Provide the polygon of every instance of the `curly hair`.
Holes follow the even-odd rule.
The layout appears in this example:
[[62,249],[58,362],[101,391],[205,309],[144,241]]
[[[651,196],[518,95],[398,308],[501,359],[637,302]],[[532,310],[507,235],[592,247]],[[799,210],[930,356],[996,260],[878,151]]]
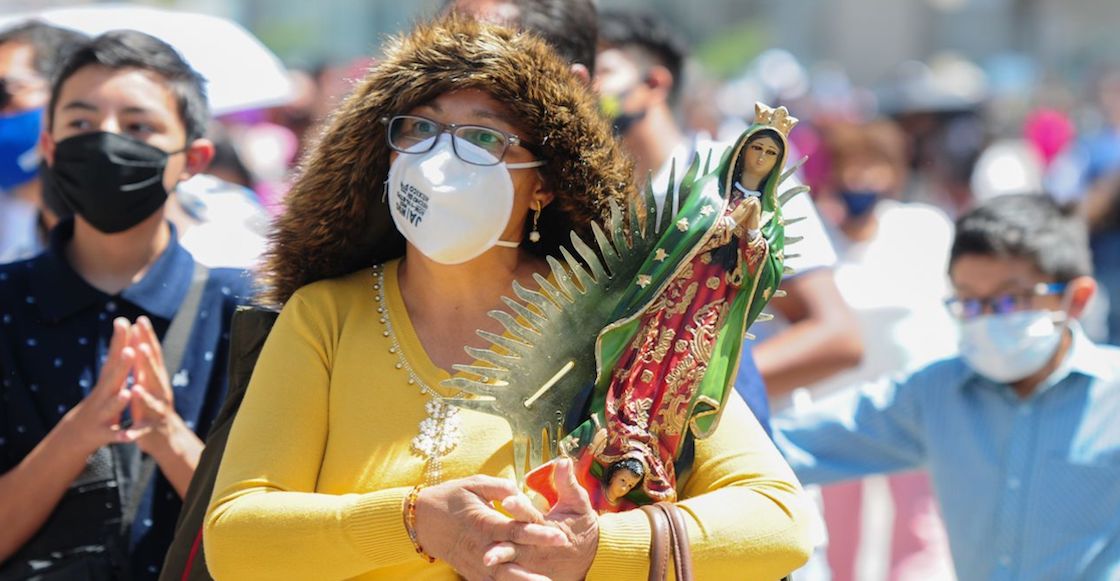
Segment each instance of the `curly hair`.
[[301,286],[404,255],[404,239],[395,228],[382,194],[389,167],[389,150],[381,118],[405,112],[448,92],[478,88],[505,105],[520,125],[528,129],[540,155],[549,162],[539,170],[557,199],[546,207],[540,219],[541,242],[524,246],[539,254],[555,254],[569,239],[569,229],[589,237],[591,221],[605,219],[612,198],[624,206],[632,191],[631,166],[611,136],[608,124],[599,115],[593,95],[570,71],[568,64],[535,35],[450,14],[419,26],[409,34],[390,41],[385,59],[372,68],[338,109],[305,160],[286,201],[286,210],[276,222],[262,273],[265,289],[262,303],[281,305]]

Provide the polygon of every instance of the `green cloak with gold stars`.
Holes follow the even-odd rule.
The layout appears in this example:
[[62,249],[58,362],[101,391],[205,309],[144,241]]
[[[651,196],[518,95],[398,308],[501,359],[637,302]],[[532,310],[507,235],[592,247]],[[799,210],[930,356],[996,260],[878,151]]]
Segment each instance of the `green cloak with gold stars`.
[[[732,204],[750,195],[735,189],[740,155],[755,133],[765,132],[781,144],[781,153],[756,195],[760,211],[757,233],[764,242],[760,259],[743,275],[736,294],[724,308],[710,351],[705,349],[702,375],[687,400],[687,433],[670,450],[676,473],[682,479],[691,466],[688,441],[712,435],[733,385],[746,332],[778,289],[783,273],[785,239],[781,203],[806,189],[802,186],[779,195],[782,182],[794,171],[784,172],[788,131],[796,122],[783,108],[773,109],[758,105],[756,121],[725,153],[716,168],[695,180],[701,160],[697,159],[679,185],[682,205],[676,214],[657,220],[651,192],[631,206],[625,220],[615,207],[604,231],[596,225],[594,229],[597,252],[573,235],[573,246],[579,259],[563,248],[563,261],[551,258],[552,278],[537,277],[539,292],[514,284],[514,294],[521,301],[506,299],[511,312],[497,311],[491,314],[506,326],[507,335],[481,334],[493,344],[491,349],[467,349],[477,363],[455,367],[479,378],[457,377],[445,383],[472,395],[450,402],[465,408],[501,416],[512,424],[514,465],[519,481],[524,481],[525,469],[533,470],[555,455],[579,455],[607,422],[609,389],[623,357],[643,328],[643,316],[651,310],[705,248],[710,248]],[[638,505],[656,500],[636,489],[626,497]],[[599,461],[590,466],[590,476],[601,477],[604,466]],[[656,420],[650,421],[651,432],[657,432]],[[664,205],[672,209],[672,192]]]

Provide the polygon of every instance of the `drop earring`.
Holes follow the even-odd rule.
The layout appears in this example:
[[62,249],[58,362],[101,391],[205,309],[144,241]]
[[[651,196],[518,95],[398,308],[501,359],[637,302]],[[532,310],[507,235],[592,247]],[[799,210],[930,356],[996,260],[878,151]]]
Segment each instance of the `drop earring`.
[[542,209],[541,204],[538,200],[536,203],[536,209],[533,218],[533,224],[531,232],[529,234],[529,241],[535,243],[540,241],[541,235],[538,229],[538,223]]
[[388,179],[386,179],[383,183],[383,192],[381,200],[382,203],[386,203],[387,199],[387,194],[389,186],[388,183]]

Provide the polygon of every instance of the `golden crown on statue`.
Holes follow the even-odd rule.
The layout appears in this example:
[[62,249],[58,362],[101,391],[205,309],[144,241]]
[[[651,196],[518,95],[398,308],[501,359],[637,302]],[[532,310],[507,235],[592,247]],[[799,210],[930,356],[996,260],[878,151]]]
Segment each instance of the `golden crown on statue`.
[[772,108],[760,102],[756,102],[756,112],[755,123],[772,126],[784,136],[788,137],[790,130],[798,123],[799,119],[788,114],[788,110],[783,106]]

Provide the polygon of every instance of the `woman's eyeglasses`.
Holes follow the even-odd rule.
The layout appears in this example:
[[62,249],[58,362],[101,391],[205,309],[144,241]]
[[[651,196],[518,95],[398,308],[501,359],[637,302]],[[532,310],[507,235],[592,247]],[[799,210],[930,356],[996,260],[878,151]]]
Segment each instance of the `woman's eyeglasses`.
[[969,298],[965,299],[954,297],[946,300],[945,303],[951,314],[960,319],[970,319],[983,315],[986,311],[995,314],[1009,314],[1029,309],[1035,297],[1052,295],[1064,293],[1067,283],[1057,283],[1039,283],[1029,290],[1001,295],[987,298]]
[[[391,118],[383,117],[380,121],[387,126],[387,138],[390,148],[400,153],[413,154],[426,153],[434,147],[440,134],[447,132],[452,136],[452,149],[457,157],[467,163],[483,166],[491,166],[501,163],[510,146],[519,145],[528,149],[528,145],[516,136],[491,127],[472,125],[446,124],[422,117],[409,115],[399,115]],[[524,167],[536,167],[544,163],[539,161],[530,166],[518,164]],[[464,141],[471,146],[463,146]]]

